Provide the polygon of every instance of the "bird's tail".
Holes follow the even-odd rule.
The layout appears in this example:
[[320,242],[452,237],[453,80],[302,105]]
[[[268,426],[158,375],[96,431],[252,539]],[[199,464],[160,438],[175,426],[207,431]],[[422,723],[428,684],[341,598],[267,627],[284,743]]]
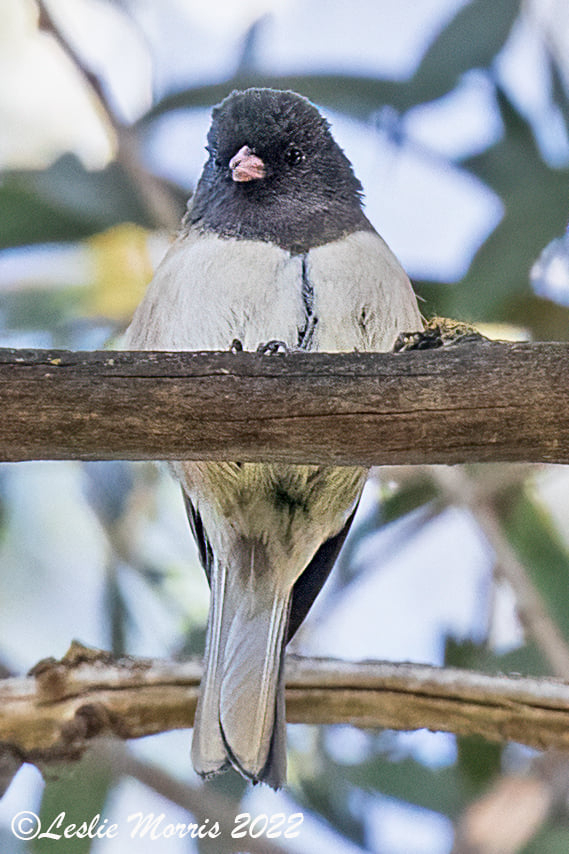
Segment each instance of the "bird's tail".
[[194,726],[192,756],[194,767],[203,776],[211,776],[231,765],[252,780],[265,782],[277,789],[284,783],[286,775],[286,740],[284,702],[283,661],[291,588],[290,584],[278,586],[278,574],[271,572],[262,543],[242,541],[235,551],[231,567],[214,564],[211,575],[211,602],[206,641],[204,672]]

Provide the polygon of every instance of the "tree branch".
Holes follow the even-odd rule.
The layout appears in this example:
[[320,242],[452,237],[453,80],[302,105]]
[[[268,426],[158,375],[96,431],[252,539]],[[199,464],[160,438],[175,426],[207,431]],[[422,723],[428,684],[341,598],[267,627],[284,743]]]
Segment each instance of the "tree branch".
[[51,35],[74,66],[97,102],[99,110],[113,128],[120,128],[120,123],[114,114],[103,86],[97,75],[90,70],[83,61],[79,53],[63,33],[52,14],[45,0],[36,0],[39,12],[38,26],[42,30]]
[[438,468],[432,470],[432,474],[436,481],[444,490],[453,503],[464,506],[470,510],[482,533],[495,553],[498,571],[509,583],[515,595],[517,611],[523,626],[540,648],[555,675],[563,679],[569,679],[569,648],[561,632],[550,615],[540,593],[532,582],[503,531],[490,502],[467,475],[460,469]]
[[129,128],[119,120],[112,106],[104,86],[98,76],[88,68],[80,54],[67,37],[50,10],[45,0],[36,0],[39,11],[39,19],[38,24],[41,30],[51,35],[72,64],[91,95],[107,128],[112,130],[116,144],[116,159],[132,179],[133,192],[137,193],[145,206],[156,227],[174,230],[179,227],[180,215],[179,204],[170,191],[166,183],[146,169],[142,165],[138,149],[138,132],[136,128]]
[[0,350],[0,459],[7,461],[30,459],[197,459],[368,465],[502,461],[569,462],[569,344],[480,344],[449,346],[438,350],[395,354],[380,353],[259,355],[251,353],[154,353]]
[[[569,748],[569,685],[553,679],[497,676],[421,665],[372,662],[355,663],[326,659],[306,659],[288,656],[286,674],[287,719],[291,722],[330,724],[348,722],[355,726],[407,730],[425,728],[466,735],[477,734],[494,741],[514,740],[539,749],[548,747]],[[12,678],[0,682],[0,741],[13,752],[32,762],[78,758],[95,736],[112,734],[126,740],[192,725],[201,674],[201,664],[195,660],[178,663],[127,658],[114,661],[105,653],[94,652],[76,644],[61,661],[49,660],[40,663],[27,678]]]

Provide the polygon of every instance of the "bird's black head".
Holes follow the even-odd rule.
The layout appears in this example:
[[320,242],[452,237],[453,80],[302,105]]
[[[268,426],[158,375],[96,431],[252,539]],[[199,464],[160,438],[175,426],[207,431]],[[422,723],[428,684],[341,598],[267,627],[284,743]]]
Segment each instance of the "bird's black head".
[[356,230],[370,228],[361,208],[361,185],[355,176],[350,163],[331,135],[328,123],[309,101],[293,92],[268,89],[250,89],[234,92],[213,110],[207,148],[209,155],[185,222],[225,236],[270,241],[295,253],[303,252]]

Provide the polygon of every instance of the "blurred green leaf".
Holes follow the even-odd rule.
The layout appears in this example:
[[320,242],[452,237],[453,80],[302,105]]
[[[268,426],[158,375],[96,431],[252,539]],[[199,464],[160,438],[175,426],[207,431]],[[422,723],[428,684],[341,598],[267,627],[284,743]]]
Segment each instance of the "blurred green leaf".
[[386,756],[376,756],[371,759],[357,765],[338,765],[334,771],[334,776],[343,778],[359,788],[408,802],[420,807],[438,812],[451,818],[458,817],[473,797],[477,796],[481,789],[475,782],[464,777],[456,765],[440,768],[430,768],[410,758],[399,761],[390,761]]
[[33,177],[22,175],[7,175],[0,186],[0,248],[52,241],[66,241],[82,238],[94,231],[71,211],[61,209],[51,201],[41,197],[33,184]]
[[448,286],[420,286],[418,290],[451,317],[479,320],[513,320],[533,330],[534,322],[531,309],[535,302],[529,283],[529,270],[545,245],[555,237],[563,233],[569,212],[569,169],[551,169],[543,162],[529,125],[503,94],[498,95],[506,133],[497,144],[485,152],[464,162],[465,168],[470,169],[500,196],[505,206],[504,218],[477,253],[467,274],[459,284]]
[[364,119],[384,104],[392,104],[403,109],[416,103],[408,94],[403,83],[366,77],[336,74],[273,75],[249,72],[220,83],[209,84],[168,94],[154,104],[152,108],[139,119],[137,126],[140,128],[171,111],[184,109],[209,108],[223,99],[235,89],[245,89],[251,87],[267,87],[292,90],[302,94],[323,107],[341,112],[358,119]]
[[344,766],[338,766],[331,760],[323,754],[322,761],[324,766],[322,772],[309,778],[301,778],[299,786],[295,793],[302,804],[315,812],[326,821],[341,834],[356,844],[364,846],[365,840],[365,825],[361,816],[355,815],[352,809],[350,796],[351,790],[344,772]]
[[[206,798],[208,792],[221,797],[229,804],[235,804],[235,814],[240,812],[239,804],[249,788],[248,782],[238,773],[231,768],[227,773],[203,782],[203,793]],[[198,851],[202,854],[229,854],[235,851],[235,842],[229,835],[214,839],[207,838],[196,840]],[[212,815],[211,821],[215,820]]]
[[46,170],[9,172],[4,173],[0,187],[0,248],[52,241],[71,241],[85,237],[127,220],[150,228],[154,224],[140,198],[137,187],[117,163],[111,163],[103,170],[87,171],[74,155],[66,154]]
[[436,99],[453,89],[461,75],[472,69],[489,68],[506,41],[520,8],[520,0],[473,0],[462,7],[429,48],[414,76],[408,84],[417,103]]
[[510,304],[509,309],[509,319],[515,324],[528,327],[531,331],[533,339],[537,341],[560,341],[567,340],[569,336],[569,308],[547,299],[538,297],[532,293]]
[[547,822],[545,826],[540,829],[536,835],[527,846],[520,850],[519,854],[566,854],[569,850],[569,828],[551,826],[551,822]]
[[502,745],[488,741],[479,736],[457,737],[458,764],[463,778],[469,781],[472,785],[481,789],[486,788],[494,777],[500,772],[501,768]]
[[515,487],[496,505],[509,540],[516,551],[534,585],[543,598],[549,613],[556,623],[565,638],[569,642],[569,554],[556,528],[543,506],[533,499],[530,493],[522,487]]
[[427,474],[410,479],[388,494],[384,495],[378,506],[381,522],[386,525],[404,516],[433,501],[439,495],[434,479]]
[[[110,771],[104,770],[87,754],[81,761],[58,767],[49,772],[60,775],[56,778],[48,778],[44,791],[40,811],[41,827],[46,830],[62,811],[65,815],[62,828],[55,828],[53,832],[62,833],[65,825],[72,824],[80,825],[85,821],[89,822],[99,814],[102,822],[106,817],[113,824],[113,815],[103,816],[106,801],[113,779]],[[31,850],[36,854],[52,854],[56,850],[67,848],[75,854],[87,854],[91,849],[92,839],[75,837],[71,840],[55,840],[43,837],[34,839],[31,843]]]
[[109,640],[108,645],[113,655],[118,657],[127,653],[127,634],[134,621],[130,612],[119,582],[120,575],[118,561],[113,553],[107,563],[104,590],[104,611],[107,623],[106,630]]
[[80,313],[83,288],[68,287],[59,289],[49,290],[37,288],[27,288],[20,291],[15,290],[2,295],[2,311],[5,324],[8,328],[38,329],[51,331]]
[[483,669],[481,663],[487,653],[488,648],[486,644],[480,644],[470,639],[458,639],[447,635],[445,642],[445,649],[444,662],[445,666],[468,669]]
[[477,643],[469,639],[458,639],[447,637],[445,641],[445,666],[476,670],[494,674],[518,673],[536,676],[543,676],[550,675],[551,671],[538,647],[531,641],[522,646],[504,653],[494,653],[486,643]]
[[522,646],[501,654],[489,654],[486,665],[482,668],[491,673],[502,674],[520,674],[540,677],[551,675],[551,669],[538,646],[531,640]]
[[550,49],[546,41],[544,46],[546,69],[548,71],[551,83],[551,95],[553,102],[559,109],[564,119],[566,129],[568,129],[569,123],[569,96],[561,68],[557,59]]
[[202,655],[205,647],[206,629],[205,625],[201,625],[197,626],[190,623],[184,631],[182,643],[177,648],[176,656],[182,660],[186,658],[198,655]]

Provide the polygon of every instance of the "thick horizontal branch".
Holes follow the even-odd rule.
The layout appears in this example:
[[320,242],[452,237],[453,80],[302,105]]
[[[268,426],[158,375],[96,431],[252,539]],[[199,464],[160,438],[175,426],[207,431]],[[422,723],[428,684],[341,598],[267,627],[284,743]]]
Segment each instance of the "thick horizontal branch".
[[28,459],[199,459],[365,465],[502,461],[569,463],[569,345],[477,343],[399,354],[302,354],[263,356],[251,353],[155,353],[0,350],[0,460],[9,461]]
[[[286,673],[287,720],[293,722],[326,724],[347,723],[360,727],[376,727],[406,730],[425,728],[462,734],[477,734],[494,741],[514,740],[535,748],[569,748],[569,685],[557,680],[499,676],[419,665],[370,662],[360,663],[288,657]],[[104,654],[88,652],[81,646],[72,648],[62,661],[47,660],[36,667],[32,676],[0,681],[0,741],[24,758],[32,761],[79,757],[94,736],[105,734],[134,738],[192,725],[201,674],[201,664],[194,660],[183,663],[128,659],[113,662]]]

